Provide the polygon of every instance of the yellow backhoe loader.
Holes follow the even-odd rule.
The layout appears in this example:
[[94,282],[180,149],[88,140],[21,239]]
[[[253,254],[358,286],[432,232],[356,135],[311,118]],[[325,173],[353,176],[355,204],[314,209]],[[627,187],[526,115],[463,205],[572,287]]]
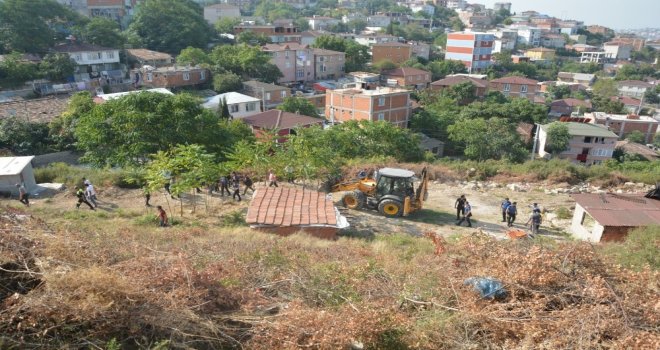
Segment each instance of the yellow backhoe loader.
[[343,205],[350,209],[360,209],[365,207],[377,210],[386,217],[408,216],[409,214],[421,209],[428,195],[428,177],[426,168],[423,169],[419,177],[415,176],[414,172],[408,170],[393,168],[384,168],[374,172],[374,177],[370,177],[340,182],[332,187],[332,192],[344,192],[341,200]]

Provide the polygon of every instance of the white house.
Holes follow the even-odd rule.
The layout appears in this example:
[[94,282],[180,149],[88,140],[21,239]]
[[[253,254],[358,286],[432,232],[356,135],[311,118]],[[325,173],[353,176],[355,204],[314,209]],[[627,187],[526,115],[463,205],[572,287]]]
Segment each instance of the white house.
[[88,44],[73,42],[68,43],[56,45],[53,49],[55,52],[68,54],[76,62],[77,66],[75,70],[74,75],[76,81],[87,81],[93,78],[99,78],[105,76],[116,78],[116,77],[123,78],[123,71],[120,70],[120,66],[119,49],[109,48]]
[[[557,157],[563,159],[567,159],[573,163],[588,165],[599,164],[606,160],[611,159],[618,139],[617,135],[603,126],[587,123],[567,122],[563,123],[568,127],[568,131],[570,135],[569,146],[567,150],[558,154]],[[548,157],[552,154],[546,151],[545,147],[548,140],[548,128],[550,124],[540,126],[538,133],[538,155],[542,157]]]
[[224,18],[240,18],[241,16],[239,7],[234,5],[223,3],[211,5],[204,7],[204,18],[209,24],[213,25],[221,19]]
[[630,60],[633,49],[632,45],[624,43],[618,42],[608,42],[603,45],[603,49],[605,52],[607,58],[618,60]]
[[309,17],[308,20],[309,25],[312,30],[325,30],[342,22],[338,19],[336,19],[331,17],[321,16],[314,15],[313,17]]
[[[367,19],[367,26],[370,27],[377,27],[384,28],[390,25],[391,21],[391,18],[385,15],[377,14],[366,17],[368,18]],[[363,16],[359,16],[360,18]]]
[[541,29],[532,27],[524,26],[516,28],[517,32],[517,43],[526,45],[535,46],[540,46],[542,33]]
[[237,119],[253,115],[262,112],[261,107],[261,100],[250,96],[235,92],[227,92],[229,93],[220,94],[212,97],[202,105],[204,108],[217,110],[223,100],[227,103],[229,111],[233,118]]
[[627,80],[623,81],[619,81],[617,84],[617,88],[620,96],[626,96],[638,99],[640,99],[643,97],[647,90],[653,88],[653,85],[644,81],[634,80]]
[[25,156],[23,157],[0,157],[0,192],[16,194],[18,193],[18,188],[14,185],[19,184],[23,184],[28,192],[28,193],[32,191],[36,188],[36,183],[31,162],[35,156]]

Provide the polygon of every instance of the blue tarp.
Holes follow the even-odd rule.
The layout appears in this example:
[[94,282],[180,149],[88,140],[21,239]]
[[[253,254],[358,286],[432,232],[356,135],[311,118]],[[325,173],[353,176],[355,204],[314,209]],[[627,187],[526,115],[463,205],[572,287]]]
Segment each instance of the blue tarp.
[[504,288],[503,284],[498,280],[494,278],[490,277],[473,277],[465,280],[464,283],[466,285],[472,285],[475,291],[479,292],[482,298],[487,299],[499,299],[503,298],[507,296],[507,292]]

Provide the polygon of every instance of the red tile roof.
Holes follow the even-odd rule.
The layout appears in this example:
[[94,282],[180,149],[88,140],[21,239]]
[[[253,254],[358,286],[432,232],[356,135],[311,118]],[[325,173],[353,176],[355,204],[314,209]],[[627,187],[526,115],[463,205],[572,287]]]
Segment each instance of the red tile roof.
[[654,224],[660,224],[660,200],[646,198],[642,195],[621,195],[609,193],[604,194],[574,194],[572,196],[580,206],[600,224],[604,226],[636,227]]
[[326,194],[314,191],[287,187],[269,188],[261,188],[256,191],[248,209],[246,220],[247,223],[253,225],[270,225],[282,227],[299,226],[337,226],[337,216],[334,205],[331,199],[326,198]]
[[403,77],[413,75],[418,75],[429,74],[429,72],[424,70],[419,69],[410,67],[400,67],[402,68],[398,68],[390,70],[385,71],[382,73],[383,75],[396,76],[401,76]]
[[453,86],[465,82],[469,82],[478,87],[484,88],[488,87],[488,81],[483,79],[478,79],[470,77],[462,76],[450,76],[445,78],[431,83],[431,85],[438,86]]
[[493,80],[490,82],[497,83],[502,83],[526,85],[534,85],[538,84],[538,81],[531,79],[523,77],[516,76],[512,76],[510,77],[505,77]]
[[622,96],[618,97],[619,96],[615,96],[611,97],[611,100],[621,102],[625,105],[628,106],[639,106],[641,103],[641,101],[637,99],[626,96]]
[[587,101],[585,101],[573,98],[568,98],[564,99],[561,99],[553,101],[551,105],[552,107],[563,106],[571,107],[582,106],[590,109],[592,106],[591,102]]
[[274,109],[264,112],[239,119],[241,120],[249,125],[257,127],[261,129],[275,129],[279,130],[286,129],[291,129],[300,126],[320,125],[324,122],[322,119],[283,111]]

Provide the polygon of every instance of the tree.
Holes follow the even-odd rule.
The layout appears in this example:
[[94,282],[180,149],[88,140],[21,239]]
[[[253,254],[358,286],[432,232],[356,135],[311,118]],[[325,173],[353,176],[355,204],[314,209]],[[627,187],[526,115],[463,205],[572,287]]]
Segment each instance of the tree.
[[487,120],[480,118],[475,119],[462,119],[448,128],[450,139],[463,146],[463,152],[466,157],[474,160],[483,161],[489,159],[509,159],[513,161],[520,161],[525,158],[526,152],[520,138],[515,129],[515,124],[509,122],[508,120],[500,118],[494,118]]
[[232,119],[232,115],[230,114],[226,98],[223,98],[219,105],[218,106],[217,114],[220,120],[228,120]]
[[626,111],[625,106],[621,101],[611,99],[611,98],[600,95],[594,95],[592,101],[593,109],[594,111],[603,112],[611,114],[624,114]]
[[368,46],[361,45],[352,40],[347,40],[337,36],[325,35],[321,35],[315,39],[313,46],[317,48],[321,48],[329,50],[344,52],[346,53],[346,59],[345,70],[348,72],[364,70],[370,59],[369,50]]
[[78,141],[78,148],[85,152],[83,159],[95,165],[116,165],[139,164],[147,160],[149,154],[167,150],[178,144],[198,144],[204,146],[219,158],[223,158],[224,153],[239,139],[252,137],[249,129],[244,124],[242,129],[237,129],[228,122],[221,122],[212,111],[202,108],[198,99],[190,95],[182,94],[174,96],[148,92],[141,92],[110,101],[93,107],[91,111],[82,115],[75,127],[75,135]]
[[311,102],[304,98],[300,97],[292,97],[294,96],[285,98],[283,103],[278,106],[277,105],[277,109],[287,112],[300,114],[313,117],[319,117],[316,107]]
[[467,70],[465,66],[461,61],[453,60],[443,60],[441,61],[433,61],[428,64],[428,69],[431,71],[433,80],[441,79],[451,74],[467,73]]
[[82,17],[53,0],[5,0],[0,2],[0,47],[5,47],[1,51],[7,52],[14,51],[37,53],[41,53],[52,47],[58,35],[54,28],[84,21]]
[[254,14],[256,16],[262,17],[268,22],[272,22],[278,19],[287,18],[298,18],[298,11],[290,5],[284,3],[280,3],[269,0],[265,0],[267,1],[262,1],[256,6]]
[[0,147],[9,149],[14,153],[18,155],[35,155],[47,153],[52,150],[52,144],[48,136],[48,128],[47,124],[41,123],[32,123],[22,120],[17,117],[8,117],[0,120]]
[[270,62],[271,58],[269,54],[263,51],[259,48],[242,44],[240,45],[226,45],[216,46],[209,55],[211,62],[214,74],[222,72],[230,72],[240,76],[245,79],[254,78],[267,82],[274,82],[281,78],[282,74],[278,67]]
[[572,91],[568,85],[553,85],[548,88],[548,92],[547,93],[549,97],[553,100],[563,99],[571,96]]
[[553,122],[547,126],[547,138],[545,148],[546,151],[551,153],[554,155],[562,152],[568,149],[571,136],[570,136],[568,127],[565,123],[557,122]]
[[237,42],[240,43],[252,45],[261,46],[271,43],[270,37],[263,33],[258,33],[251,31],[246,31],[239,34],[237,38]]
[[380,72],[395,69],[399,66],[389,59],[383,59],[371,65],[376,72]]
[[660,98],[659,93],[660,87],[656,86],[655,88],[648,88],[644,94],[644,101],[647,103],[652,104],[656,104],[660,103]]
[[656,70],[649,64],[638,64],[640,65],[632,64],[625,64],[616,72],[615,80],[642,80],[648,76],[657,76]]
[[203,17],[201,7],[192,0],[146,0],[137,8],[137,12],[133,22],[128,29],[140,37],[147,48],[174,54],[189,46],[201,48],[208,44],[211,32],[211,28]]
[[0,80],[4,85],[15,86],[21,85],[26,81],[38,78],[38,70],[35,64],[27,62],[23,59],[23,54],[17,52],[13,52],[5,56],[1,62],[0,60]]
[[239,76],[233,73],[229,72],[221,72],[213,75],[213,87],[214,91],[220,94],[223,93],[241,90],[243,85],[242,86],[243,79]]
[[641,144],[645,143],[646,138],[643,132],[636,130],[634,130],[626,135],[625,139],[631,142],[639,143]]
[[215,24],[215,30],[220,34],[227,34],[225,33],[233,34],[234,32],[234,26],[240,24],[240,20],[239,18],[227,17],[223,17],[218,20]]
[[79,120],[96,106],[88,90],[74,94],[68,102],[67,109],[61,115],[57,117],[48,124],[49,130],[49,136],[55,144],[55,147],[60,150],[73,150],[76,146],[75,128]]
[[80,27],[75,31],[80,40],[92,44],[110,48],[122,49],[126,40],[122,34],[119,25],[116,21],[102,17],[94,17],[83,26]]
[[177,63],[183,65],[191,65],[193,66],[202,64],[209,65],[211,64],[211,60],[208,54],[202,49],[189,46],[181,51],[176,58]]
[[453,86],[446,90],[448,95],[453,98],[461,104],[466,104],[472,102],[476,97],[475,92],[476,94],[476,86],[470,82],[466,81],[467,82],[460,83]]
[[53,54],[47,54],[39,65],[39,70],[42,76],[54,81],[62,81],[73,75],[77,64],[67,53],[55,53]]
[[609,97],[616,96],[618,92],[617,86],[615,81],[610,79],[599,79],[594,83],[593,88],[593,92],[594,94],[609,98]]

